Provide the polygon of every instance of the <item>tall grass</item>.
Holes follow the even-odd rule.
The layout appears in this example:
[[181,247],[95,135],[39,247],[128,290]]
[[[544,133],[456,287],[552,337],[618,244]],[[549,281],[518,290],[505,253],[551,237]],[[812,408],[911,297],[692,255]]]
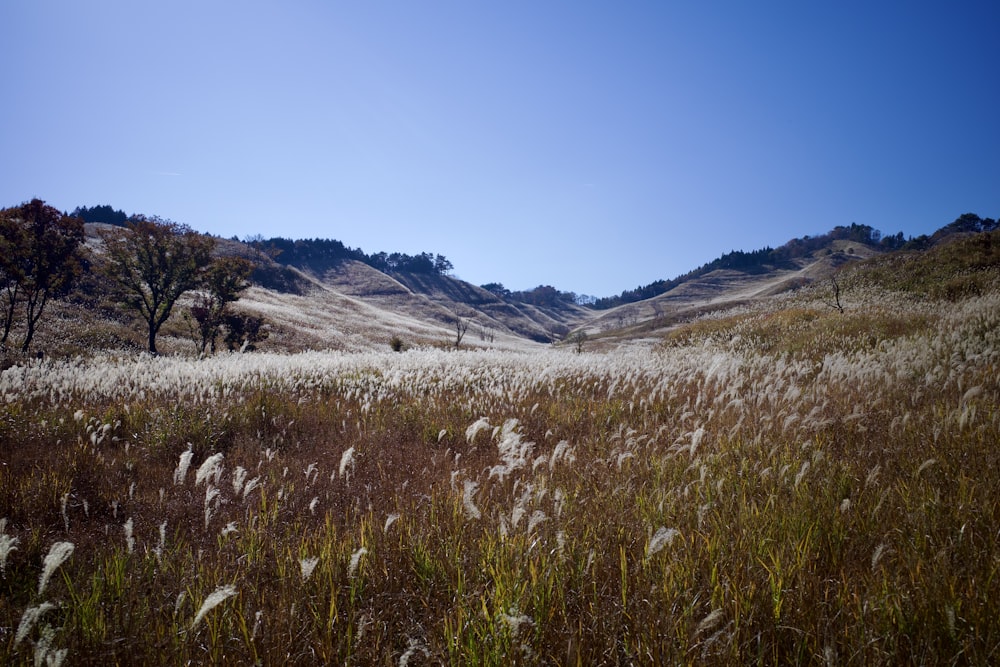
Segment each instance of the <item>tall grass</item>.
[[0,549],[0,663],[29,664],[40,654],[71,663],[390,664],[881,664],[953,662],[987,664],[1000,660],[1000,383],[1000,299],[993,293],[936,306],[881,298],[858,306],[859,292],[843,317],[805,301],[694,322],[664,346],[606,354],[410,351],[405,354],[232,355],[203,360],[137,357],[41,361],[9,369],[0,376]]

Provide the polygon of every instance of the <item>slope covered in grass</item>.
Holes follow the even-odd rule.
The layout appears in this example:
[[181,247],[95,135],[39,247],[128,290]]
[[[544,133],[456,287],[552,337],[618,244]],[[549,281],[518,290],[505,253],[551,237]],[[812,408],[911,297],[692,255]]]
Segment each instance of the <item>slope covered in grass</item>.
[[[995,661],[1000,650],[1000,382],[1000,296],[995,287],[950,302],[882,288],[845,288],[843,315],[824,305],[829,295],[820,287],[703,318],[678,329],[668,344],[603,354],[573,354],[571,350],[223,355],[206,360],[138,357],[35,361],[0,374],[0,628],[0,663],[23,664],[64,656],[67,663],[460,664],[885,664]],[[45,562],[56,548],[66,560]]]
[[978,233],[946,237],[936,245],[925,251],[913,252],[899,252],[867,261],[846,274],[847,280],[888,290],[908,292],[915,295],[954,300],[967,296],[985,293],[995,285],[1000,274],[1000,231]]

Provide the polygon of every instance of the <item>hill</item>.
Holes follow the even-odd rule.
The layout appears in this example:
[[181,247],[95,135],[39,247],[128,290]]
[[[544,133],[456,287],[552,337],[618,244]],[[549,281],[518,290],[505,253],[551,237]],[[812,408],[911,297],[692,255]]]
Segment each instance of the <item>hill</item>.
[[[843,310],[831,308],[824,256],[801,267],[818,278],[798,289],[755,297],[769,285],[716,268],[676,298],[709,305],[689,319],[655,331],[652,345],[620,345],[612,355],[554,349],[335,353],[191,356],[109,355],[20,365],[0,372],[0,508],[0,627],[15,629],[0,647],[1,664],[55,663],[232,664],[456,664],[743,664],[748,663],[993,664],[1000,641],[1000,411],[1000,298],[996,262],[1000,231],[953,235],[923,250],[882,253],[840,267]],[[304,286],[299,294],[255,287],[256,308],[273,299],[275,318],[321,318],[329,306],[330,331],[356,329],[359,346],[374,326],[422,327],[422,313],[393,319],[386,308],[425,292],[451,303],[479,296],[447,281],[411,284],[346,263],[340,276],[314,277],[284,266]]]
[[[734,251],[674,280],[658,282],[604,301],[620,303],[596,314],[573,333],[584,333],[592,343],[608,346],[651,337],[658,340],[657,330],[666,330],[706,314],[737,308],[808,287],[805,293],[833,301],[831,279],[840,275],[879,277],[887,289],[901,289],[906,286],[938,296],[942,290],[969,290],[968,281],[979,281],[979,289],[984,290],[991,279],[990,274],[979,269],[997,266],[998,258],[989,251],[974,249],[975,244],[989,244],[990,234],[997,229],[997,221],[966,213],[929,236],[904,239],[902,233],[887,237],[867,226],[839,227],[824,235],[794,239],[777,249],[767,248],[749,253]],[[844,285],[845,289],[860,288],[859,278],[853,278]],[[636,294],[650,294],[647,298],[631,300]],[[853,273],[852,267],[864,267],[863,273]]]
[[[454,347],[457,339],[466,347],[528,348],[568,340],[601,349],[642,341],[655,343],[675,328],[700,317],[776,298],[811,285],[813,294],[825,294],[834,275],[854,277],[839,279],[848,291],[865,281],[944,296],[980,292],[992,284],[994,274],[969,267],[968,260],[995,271],[998,256],[990,244],[997,222],[967,213],[929,236],[905,240],[901,233],[887,238],[868,226],[839,227],[824,235],[794,239],[778,248],[730,252],[678,278],[659,281],[586,306],[576,303],[573,295],[545,285],[527,292],[512,293],[496,283],[479,287],[450,275],[451,263],[440,255],[368,254],[333,240],[217,240],[216,254],[246,257],[254,262],[253,284],[236,306],[243,312],[264,317],[268,323],[267,349],[292,351],[311,349],[365,350],[384,349],[385,345]],[[97,349],[140,350],[136,318],[110,299],[110,286],[93,270],[67,299],[54,303],[38,335],[37,349],[50,354],[79,354]],[[186,298],[162,330],[163,350],[174,353],[192,352],[192,323],[184,317],[191,298]],[[96,267],[102,261],[99,232],[107,223],[86,223],[86,244]],[[973,246],[951,244],[970,239]],[[858,267],[858,271],[844,273],[845,267]]]

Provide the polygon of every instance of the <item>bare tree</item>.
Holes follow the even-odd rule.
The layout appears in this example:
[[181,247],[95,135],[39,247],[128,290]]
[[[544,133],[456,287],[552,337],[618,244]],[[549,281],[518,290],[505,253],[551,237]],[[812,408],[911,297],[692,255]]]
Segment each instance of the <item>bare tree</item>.
[[835,277],[831,277],[831,284],[832,282],[834,300],[831,302],[827,302],[828,306],[837,310],[842,314],[844,313],[844,308],[840,300],[841,289]]
[[464,318],[456,316],[454,321],[456,334],[455,345],[456,350],[460,347],[461,342],[469,327],[469,322]]

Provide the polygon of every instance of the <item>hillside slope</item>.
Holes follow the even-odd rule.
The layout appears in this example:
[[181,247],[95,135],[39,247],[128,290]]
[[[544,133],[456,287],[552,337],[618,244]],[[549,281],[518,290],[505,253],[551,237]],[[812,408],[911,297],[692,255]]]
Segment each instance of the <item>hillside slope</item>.
[[[462,347],[533,348],[586,334],[588,349],[606,349],[631,342],[659,340],[666,331],[708,313],[760,302],[810,284],[815,294],[832,289],[831,277],[837,274],[846,288],[860,282],[900,285],[891,289],[907,289],[948,296],[976,293],[993,282],[997,261],[995,222],[968,215],[900,250],[887,251],[883,245],[827,236],[796,239],[777,249],[731,253],[672,281],[660,281],[661,293],[603,310],[584,307],[560,298],[538,299],[539,304],[526,303],[515,296],[496,293],[439,272],[385,272],[357,259],[341,257],[321,263],[285,264],[251,246],[235,240],[217,239],[216,254],[243,256],[257,263],[252,286],[234,307],[267,319],[269,336],[261,349],[296,351],[309,349],[382,350],[394,339],[406,346],[453,346],[462,328]],[[97,270],[88,273],[78,288],[65,300],[53,302],[38,334],[37,350],[48,354],[71,355],[97,350],[141,350],[142,326],[133,313],[118,306],[111,295],[112,288]],[[185,316],[192,297],[183,297],[159,336],[165,353],[189,353],[194,350],[192,324]],[[96,268],[101,262],[100,224],[86,224],[87,242]],[[838,274],[846,265],[865,270]],[[979,271],[985,265],[992,273]]]
[[668,326],[708,311],[729,308],[742,303],[779,294],[808,284],[829,280],[841,266],[881,254],[877,249],[861,244],[839,240],[833,240],[805,256],[791,259],[779,265],[745,271],[733,269],[716,269],[681,282],[661,295],[598,312],[579,329],[591,337],[602,337],[609,340],[633,337],[648,331]]

